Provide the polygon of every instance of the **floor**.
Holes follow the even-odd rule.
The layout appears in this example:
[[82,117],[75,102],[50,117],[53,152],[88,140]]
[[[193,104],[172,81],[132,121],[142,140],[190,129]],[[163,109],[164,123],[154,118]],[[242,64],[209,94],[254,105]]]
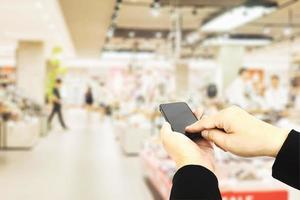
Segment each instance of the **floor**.
[[101,121],[97,114],[87,114],[86,111],[79,109],[73,109],[66,112],[66,120],[70,129],[67,131],[63,131],[56,125],[51,132],[46,138],[42,138],[34,148],[30,151],[0,151],[0,199],[7,200],[111,200],[153,200],[152,194],[148,188],[143,178],[143,172],[138,157],[127,157],[123,155],[115,138],[109,118]]

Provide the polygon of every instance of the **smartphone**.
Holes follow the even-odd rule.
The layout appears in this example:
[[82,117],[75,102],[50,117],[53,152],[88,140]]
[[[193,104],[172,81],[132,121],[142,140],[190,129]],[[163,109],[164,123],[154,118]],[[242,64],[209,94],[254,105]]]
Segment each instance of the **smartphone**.
[[190,125],[194,123],[198,120],[188,105],[184,102],[174,102],[176,103],[161,104],[159,107],[160,111],[167,122],[170,123],[172,130],[184,134],[188,137],[193,140],[197,140],[203,137],[199,134],[191,134],[186,132],[185,130],[186,126]]

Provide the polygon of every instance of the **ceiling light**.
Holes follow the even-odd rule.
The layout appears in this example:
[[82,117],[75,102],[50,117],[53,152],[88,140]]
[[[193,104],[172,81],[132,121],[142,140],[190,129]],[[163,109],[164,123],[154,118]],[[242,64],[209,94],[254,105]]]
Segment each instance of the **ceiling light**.
[[158,17],[160,14],[160,12],[158,8],[151,8],[151,15],[154,17]]
[[158,39],[162,38],[162,33],[160,32],[156,32],[155,37]]
[[201,30],[207,32],[227,32],[252,21],[272,12],[276,10],[277,6],[272,4],[272,6],[259,5],[249,6],[240,6],[232,9],[212,19],[207,22],[202,26]]
[[155,2],[153,5],[154,8],[160,8],[160,3],[159,2]]
[[263,30],[263,34],[266,34],[267,35],[271,33],[271,29],[268,27],[264,27]]
[[114,28],[110,27],[107,33],[107,37],[110,38],[112,38],[114,34]]
[[130,31],[128,35],[130,38],[134,38],[135,36],[135,32],[134,31]]
[[152,16],[157,17],[160,15],[160,3],[158,1],[154,1],[156,2],[152,3],[150,7],[151,7],[151,12]]
[[186,39],[186,40],[188,44],[193,44],[199,40],[200,38],[199,34],[196,32],[189,34]]
[[213,37],[215,38],[210,38],[206,39],[203,43],[203,46],[222,46],[226,45],[239,46],[262,46],[269,45],[272,41],[272,39],[270,38],[241,38],[223,37]]
[[289,26],[285,27],[283,30],[283,34],[286,36],[290,36],[293,32],[292,28]]

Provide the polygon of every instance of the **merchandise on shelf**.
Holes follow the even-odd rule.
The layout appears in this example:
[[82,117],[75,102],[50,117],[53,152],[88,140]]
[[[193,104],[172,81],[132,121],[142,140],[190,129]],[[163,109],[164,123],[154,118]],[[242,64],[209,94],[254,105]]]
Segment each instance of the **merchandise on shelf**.
[[40,135],[46,133],[45,125],[45,121],[46,115],[45,111],[42,106],[21,95],[21,93],[12,86],[8,87],[2,87],[0,90],[0,112],[1,120],[0,143],[0,148],[6,148],[4,149],[15,148],[29,148],[35,145]]

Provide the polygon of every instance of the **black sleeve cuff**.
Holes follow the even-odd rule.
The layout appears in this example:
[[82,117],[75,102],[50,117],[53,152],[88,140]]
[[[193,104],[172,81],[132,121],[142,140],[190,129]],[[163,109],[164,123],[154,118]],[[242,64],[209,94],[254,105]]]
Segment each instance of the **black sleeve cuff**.
[[189,165],[181,168],[177,171],[173,178],[173,185],[170,198],[172,200],[221,200],[222,198],[218,186],[218,182],[217,178],[213,172],[204,167],[197,165]]
[[289,134],[278,154],[272,168],[272,176],[277,179],[295,188],[300,189],[300,172],[299,174],[300,168],[300,146],[299,148],[300,140],[300,134],[294,130],[292,130]]

